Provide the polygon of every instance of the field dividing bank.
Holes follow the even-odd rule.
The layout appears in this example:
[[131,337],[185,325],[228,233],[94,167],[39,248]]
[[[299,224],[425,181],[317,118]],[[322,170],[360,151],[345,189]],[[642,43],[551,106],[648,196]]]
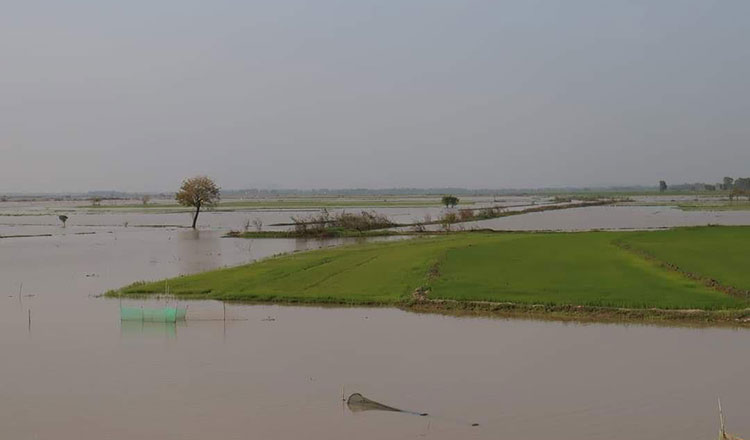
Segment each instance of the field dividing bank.
[[[329,217],[328,213],[311,217],[290,223],[276,223],[269,226],[294,226],[294,228],[286,231],[230,231],[226,237],[241,238],[324,238],[347,237],[367,237],[401,235],[432,234],[438,232],[433,229],[428,230],[426,226],[433,226],[440,225],[444,232],[450,232],[454,225],[459,227],[463,223],[507,217],[549,211],[609,205],[614,204],[616,200],[600,200],[560,204],[528,205],[527,209],[517,210],[509,210],[504,207],[497,206],[472,209],[462,208],[459,215],[452,211],[445,214],[443,218],[428,222],[406,223],[394,223],[385,217],[376,222],[372,222],[375,216],[366,212],[359,214],[348,214],[348,218],[364,220],[357,228],[351,227],[353,222],[348,222],[350,227],[335,216]],[[394,228],[414,228],[408,230]]]
[[741,201],[743,202],[727,202],[719,204],[713,203],[692,203],[690,204],[682,203],[676,204],[678,208],[684,211],[750,211],[750,202]]
[[735,211],[750,211],[750,201],[730,201],[726,199],[721,199],[717,198],[713,200],[695,201],[691,201],[677,200],[664,198],[662,201],[636,201],[624,202],[622,206],[640,206],[663,207],[672,207],[684,211],[708,211],[712,212]]
[[[750,323],[750,303],[746,297],[731,294],[665,265],[660,258],[678,260],[706,278],[715,278],[740,289],[750,284],[750,273],[742,269],[750,262],[750,255],[741,253],[742,246],[750,242],[750,228],[703,227],[647,232],[513,233],[460,233],[393,242],[363,244],[284,255],[248,265],[169,279],[170,293],[180,298],[270,302],[390,305],[420,310],[471,310],[510,315],[596,317],[630,320],[663,320]],[[164,280],[152,283],[140,282],[116,291],[108,292],[108,296],[137,296],[160,295],[164,290]],[[721,265],[714,260],[729,247],[733,249],[731,264]],[[633,252],[635,248],[650,252],[649,257]]]

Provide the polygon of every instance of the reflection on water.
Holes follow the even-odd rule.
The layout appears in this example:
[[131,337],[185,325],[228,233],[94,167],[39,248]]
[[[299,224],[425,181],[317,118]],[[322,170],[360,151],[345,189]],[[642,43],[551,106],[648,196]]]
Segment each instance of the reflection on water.
[[221,244],[222,236],[214,232],[195,230],[189,230],[177,231],[175,235],[177,242],[177,251],[180,274],[186,274],[200,272],[219,267],[221,266],[221,259],[222,253]]
[[121,336],[134,338],[147,337],[157,337],[176,338],[178,325],[184,326],[184,323],[164,322],[125,321],[121,321],[120,324]]

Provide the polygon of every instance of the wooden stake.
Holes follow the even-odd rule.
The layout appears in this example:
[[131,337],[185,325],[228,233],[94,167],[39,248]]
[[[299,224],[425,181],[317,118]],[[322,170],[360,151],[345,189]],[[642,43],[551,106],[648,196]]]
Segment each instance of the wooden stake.
[[721,440],[726,438],[725,423],[722,410],[720,398],[717,398],[718,402],[719,411],[720,419],[720,436]]

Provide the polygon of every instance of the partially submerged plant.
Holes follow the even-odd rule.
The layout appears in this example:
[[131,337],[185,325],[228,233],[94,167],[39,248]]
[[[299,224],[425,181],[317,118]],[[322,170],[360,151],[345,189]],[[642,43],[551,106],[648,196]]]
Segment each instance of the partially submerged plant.
[[459,215],[460,219],[462,222],[466,221],[470,221],[474,219],[475,215],[473,210],[468,208],[466,209],[460,209],[459,211]]
[[395,225],[387,216],[373,212],[363,211],[357,214],[343,212],[336,214],[332,214],[324,208],[319,214],[306,217],[291,217],[294,227],[295,233],[299,236],[319,236],[334,235],[343,231],[356,231],[360,233],[371,230],[388,228]]
[[452,224],[457,223],[459,219],[458,215],[454,212],[446,212],[440,219],[440,223],[444,231],[449,232],[451,229]]
[[260,218],[256,217],[252,222],[252,224],[255,228],[257,232],[261,232],[263,226],[263,222]]

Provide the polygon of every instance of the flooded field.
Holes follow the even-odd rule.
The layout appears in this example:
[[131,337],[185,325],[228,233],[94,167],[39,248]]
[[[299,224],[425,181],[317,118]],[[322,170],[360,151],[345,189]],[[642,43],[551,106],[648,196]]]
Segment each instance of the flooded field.
[[[462,223],[463,229],[528,230],[554,230],[571,231],[599,229],[652,229],[682,226],[725,225],[750,225],[750,211],[685,211],[669,204],[718,200],[704,197],[654,196],[635,197],[635,205],[600,206],[530,213],[525,215]],[[63,213],[69,217],[68,228],[80,232],[93,232],[110,231],[114,229],[167,227],[172,228],[188,228],[192,218],[189,212],[162,210],[158,208],[117,210],[104,207],[97,211],[80,205],[84,202],[69,201],[65,202],[0,202],[0,236],[20,234],[61,234],[59,215]],[[199,228],[224,231],[249,229],[256,230],[253,221],[258,220],[263,231],[284,231],[291,227],[276,225],[290,223],[294,217],[305,218],[319,213],[322,209],[311,207],[294,209],[264,208],[242,208],[202,213],[198,222]],[[364,207],[328,208],[330,213],[372,211],[384,215],[396,223],[408,224],[438,219],[446,212],[445,208],[433,206]],[[542,205],[566,205],[547,197],[468,197],[464,198],[472,209],[498,205],[512,212]],[[440,229],[440,225],[432,225],[428,229]],[[639,202],[651,206],[638,206]]]
[[[64,214],[69,217],[68,225],[78,227],[141,227],[158,226],[189,227],[192,219],[191,214],[183,209],[161,209],[168,201],[152,204],[148,209],[137,206],[127,209],[113,209],[104,204],[102,208],[94,209],[86,206],[84,201],[47,202],[10,202],[0,203],[0,236],[9,234],[7,227],[36,226],[58,228],[61,224],[57,215]],[[290,223],[293,217],[303,218],[319,213],[322,209],[313,207],[287,209],[277,208],[242,208],[204,212],[199,218],[198,225],[202,228],[229,230],[242,230],[248,222],[258,219],[262,224],[262,230],[284,230],[289,226],[272,226],[279,223]],[[371,207],[365,205],[342,208],[326,208],[333,214],[348,212],[373,211],[388,216],[394,223],[410,223],[422,221],[427,217],[437,219],[445,212],[444,208],[437,206],[419,206]],[[462,199],[472,208],[479,208],[487,206],[503,206],[512,209],[539,203],[550,203],[543,197],[515,197],[498,198],[486,197],[467,197]],[[421,198],[415,202],[425,202]],[[440,201],[432,197],[433,202]]]
[[652,229],[685,226],[725,225],[750,225],[750,211],[684,211],[670,206],[597,206],[591,207],[533,213],[502,218],[464,223],[464,228],[507,230],[542,230],[581,231],[597,229],[623,230],[634,229]]
[[[123,221],[146,224],[166,220],[146,214],[112,214],[72,216],[67,229],[55,224],[53,215],[20,217],[0,217],[0,236],[45,233],[51,236],[0,239],[0,431],[2,438],[71,440],[95,436],[108,439],[290,439],[411,438],[542,439],[714,439],[718,428],[716,397],[720,395],[731,431],[746,435],[750,430],[747,372],[750,368],[750,340],[747,330],[602,324],[583,324],[414,314],[394,309],[228,305],[226,322],[220,302],[188,302],[188,321],[181,324],[150,324],[119,322],[119,300],[96,297],[103,292],[135,281],[155,279],[245,263],[274,254],[341,244],[346,241],[222,239],[222,235],[248,214],[232,212],[202,215],[204,230],[122,226]],[[669,226],[660,208],[605,207],[524,215],[496,221],[502,230],[509,221],[518,228],[633,227]],[[388,405],[431,414],[426,417],[379,411],[351,412],[341,397],[356,392]],[[164,301],[126,301],[131,306],[160,306]],[[407,208],[379,208],[410,216],[421,214]],[[749,221],[727,212],[717,221]],[[163,214],[186,223],[187,214],[177,214]],[[664,214],[676,222],[678,213]]]

